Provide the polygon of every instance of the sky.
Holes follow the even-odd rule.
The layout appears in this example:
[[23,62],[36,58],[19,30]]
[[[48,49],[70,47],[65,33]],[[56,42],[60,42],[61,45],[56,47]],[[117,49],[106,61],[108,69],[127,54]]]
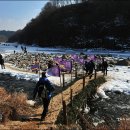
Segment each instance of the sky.
[[20,29],[23,29],[26,25],[31,19],[36,17],[40,12],[41,10],[44,6],[47,1],[48,0],[40,0],[42,1],[38,0],[0,0],[0,30],[5,30],[16,31]]

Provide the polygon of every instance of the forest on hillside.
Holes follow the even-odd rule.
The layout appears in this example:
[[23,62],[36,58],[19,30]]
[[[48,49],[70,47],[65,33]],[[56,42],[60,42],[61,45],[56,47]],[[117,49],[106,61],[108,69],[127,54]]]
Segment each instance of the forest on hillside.
[[10,31],[2,30],[0,32],[0,42],[4,42],[8,40],[9,36],[10,38],[14,33],[14,31]]
[[8,42],[16,42],[28,44],[36,44],[43,47],[56,47],[58,46],[76,48],[96,48],[119,49],[130,49],[130,14],[129,16],[130,8],[130,2],[127,0],[77,0],[73,4],[71,0],[60,1],[58,0],[54,1],[47,2],[37,17],[28,22],[26,26],[21,30],[16,31],[14,35],[9,38]]

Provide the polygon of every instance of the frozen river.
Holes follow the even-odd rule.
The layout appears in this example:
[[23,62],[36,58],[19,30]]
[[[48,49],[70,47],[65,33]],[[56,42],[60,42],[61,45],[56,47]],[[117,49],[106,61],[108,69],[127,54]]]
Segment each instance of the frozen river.
[[26,47],[24,46],[26,46],[28,52],[37,53],[44,53],[42,52],[49,54],[53,53],[54,55],[54,53],[65,54],[78,54],[82,53],[90,55],[94,54],[105,55],[111,55],[115,57],[130,57],[130,51],[114,51],[110,50],[98,49],[87,49],[89,50],[83,49],[78,49],[62,48],[50,48],[46,47],[46,48],[35,46],[17,45],[19,44],[15,43],[4,43],[0,44],[0,53],[4,54],[7,53],[5,54],[13,53],[15,49],[16,52],[22,52],[21,47],[22,46]]

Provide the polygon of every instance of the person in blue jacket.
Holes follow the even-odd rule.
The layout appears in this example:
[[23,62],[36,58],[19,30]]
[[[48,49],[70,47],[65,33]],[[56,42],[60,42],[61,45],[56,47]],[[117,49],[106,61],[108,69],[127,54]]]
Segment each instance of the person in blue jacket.
[[37,83],[33,93],[33,97],[34,101],[35,99],[38,94],[38,98],[39,97],[42,99],[43,105],[44,108],[42,113],[41,116],[41,121],[44,120],[47,114],[49,105],[52,95],[52,93],[55,89],[53,85],[51,83],[46,76],[46,72],[42,72],[42,76]]

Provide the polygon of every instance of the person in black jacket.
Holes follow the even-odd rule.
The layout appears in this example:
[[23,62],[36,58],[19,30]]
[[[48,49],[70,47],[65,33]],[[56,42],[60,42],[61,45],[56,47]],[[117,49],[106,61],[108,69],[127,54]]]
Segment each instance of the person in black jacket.
[[87,61],[85,61],[85,66],[84,64],[86,73],[87,75],[89,71],[89,62]]
[[1,54],[0,55],[0,61],[1,69],[5,69],[4,60]]
[[0,55],[0,59],[2,59],[3,58],[1,54]]
[[1,68],[4,69],[5,69],[4,59],[2,57],[1,62]]
[[107,76],[107,72],[108,64],[106,60],[103,60],[102,63],[102,70],[105,76],[106,74]]
[[46,76],[46,73],[44,72],[42,72],[42,76],[37,83],[33,93],[33,97],[34,101],[37,95],[38,93],[38,95],[42,100],[44,109],[41,115],[41,121],[44,120],[47,114],[50,101],[52,96],[52,92],[54,91],[54,88]]
[[88,76],[89,74],[89,79],[91,79],[93,72],[94,68],[95,70],[95,65],[93,61],[91,60],[89,63],[89,69]]

